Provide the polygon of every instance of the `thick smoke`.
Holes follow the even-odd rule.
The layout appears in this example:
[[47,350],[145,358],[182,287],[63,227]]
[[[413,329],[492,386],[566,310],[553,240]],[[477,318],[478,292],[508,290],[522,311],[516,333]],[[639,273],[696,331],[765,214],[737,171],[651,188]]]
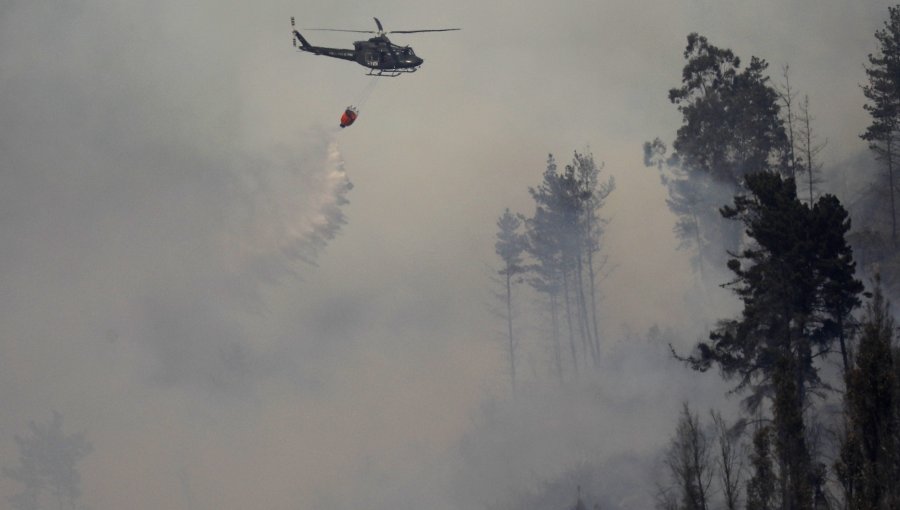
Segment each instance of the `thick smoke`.
[[[326,245],[342,230],[350,185],[332,132],[308,126],[289,140],[249,135],[276,130],[254,115],[253,99],[262,92],[242,88],[242,59],[220,39],[207,11],[162,3],[147,9],[137,4],[114,6],[87,1],[51,3],[12,2],[0,6],[0,245],[0,397],[5,411],[0,419],[0,450],[6,468],[18,457],[12,437],[31,420],[43,421],[53,409],[63,413],[67,430],[83,431],[96,448],[81,465],[85,505],[92,508],[223,508],[217,494],[255,494],[250,474],[240,471],[254,451],[248,438],[271,435],[284,440],[277,427],[292,419],[264,418],[296,405],[294,399],[312,387],[311,364],[302,354],[318,349],[322,339],[303,337],[275,318],[266,294],[298,292]],[[268,465],[281,444],[271,444],[253,461],[254,473]],[[22,488],[0,479],[1,500]],[[295,465],[283,457],[269,473]]]
[[[253,317],[265,309],[261,294],[274,284],[295,283],[346,221],[343,210],[350,186],[333,133],[313,129],[292,143],[255,140],[240,129],[246,108],[245,93],[239,90],[239,60],[225,60],[228,50],[189,33],[194,12],[186,11],[176,20],[167,20],[165,13],[140,13],[140,8],[106,9],[92,2],[68,4],[66,23],[54,23],[53,38],[42,29],[57,13],[44,4],[15,3],[4,7],[0,21],[0,82],[4,91],[0,105],[3,134],[0,138],[0,241],[4,342],[38,338],[9,352],[11,358],[46,360],[39,352],[71,352],[90,365],[95,349],[119,371],[166,386],[197,385],[207,389],[239,388],[271,371],[275,359],[268,332],[251,334]],[[59,359],[59,365],[31,367],[56,373],[60,384],[72,370],[91,370]],[[140,19],[141,25],[124,26],[122,19]]]

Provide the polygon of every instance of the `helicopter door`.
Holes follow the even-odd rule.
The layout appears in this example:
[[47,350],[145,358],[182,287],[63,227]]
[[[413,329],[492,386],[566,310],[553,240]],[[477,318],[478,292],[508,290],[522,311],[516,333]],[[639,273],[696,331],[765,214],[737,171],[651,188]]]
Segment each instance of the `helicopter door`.
[[375,67],[380,65],[380,56],[379,52],[375,51],[370,51],[365,54],[365,61],[367,66]]

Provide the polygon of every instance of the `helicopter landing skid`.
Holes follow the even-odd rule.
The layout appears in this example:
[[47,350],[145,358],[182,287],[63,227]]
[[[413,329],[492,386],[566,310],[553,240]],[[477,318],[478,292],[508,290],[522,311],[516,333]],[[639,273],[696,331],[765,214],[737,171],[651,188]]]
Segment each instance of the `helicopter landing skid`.
[[399,76],[403,74],[407,74],[412,73],[418,70],[418,68],[395,68],[393,69],[370,69],[366,76],[387,77],[395,77]]

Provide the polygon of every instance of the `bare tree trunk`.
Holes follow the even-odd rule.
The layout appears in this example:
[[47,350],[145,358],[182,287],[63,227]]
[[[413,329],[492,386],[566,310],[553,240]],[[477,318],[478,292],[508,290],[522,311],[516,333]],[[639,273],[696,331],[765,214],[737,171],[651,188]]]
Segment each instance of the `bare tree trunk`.
[[593,328],[594,340],[596,344],[597,357],[599,363],[600,353],[600,339],[597,314],[596,291],[596,282],[593,261],[593,249],[588,250],[589,289],[590,291],[591,316]]
[[740,488],[742,481],[743,467],[743,457],[738,449],[738,445],[731,435],[728,425],[719,412],[712,412],[712,418],[715,426],[718,446],[718,456],[719,473],[725,504],[727,510],[738,510]]
[[578,372],[578,362],[576,345],[575,341],[570,298],[569,289],[569,280],[567,271],[563,270],[563,281],[564,303],[567,323],[571,354],[573,362],[573,369],[577,377]]
[[892,235],[891,233],[892,245],[896,247],[897,241],[897,223],[895,199],[895,190],[893,160],[893,140],[889,139],[887,143],[887,150],[886,154],[888,170],[888,176],[889,184],[888,189],[890,197]]
[[577,279],[576,286],[577,290],[576,299],[579,311],[579,329],[580,329],[585,352],[590,352],[592,362],[596,365],[598,358],[596,350],[596,346],[588,323],[588,317],[585,293],[584,292],[584,281],[583,260],[580,252],[577,258]]
[[795,152],[795,143],[794,124],[795,116],[793,112],[793,100],[796,93],[791,89],[789,78],[789,66],[785,65],[782,69],[784,78],[784,82],[779,93],[782,101],[787,111],[785,122],[787,128],[789,156],[791,165],[791,177],[796,179],[796,172],[797,162]]
[[506,272],[506,296],[507,312],[508,334],[508,350],[510,374],[511,386],[513,394],[515,394],[516,386],[515,348],[515,344],[513,335],[512,318],[512,305],[511,294],[512,270],[508,265]]
[[559,316],[558,293],[553,293],[550,298],[551,300],[551,319],[553,347],[553,352],[556,372],[559,380],[561,383],[563,380],[563,373],[562,360],[559,325]]

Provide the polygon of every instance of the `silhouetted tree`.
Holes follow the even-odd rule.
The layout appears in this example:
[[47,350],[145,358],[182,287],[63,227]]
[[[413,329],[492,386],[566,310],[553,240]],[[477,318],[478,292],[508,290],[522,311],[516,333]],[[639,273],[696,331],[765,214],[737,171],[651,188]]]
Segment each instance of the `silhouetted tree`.
[[694,33],[688,35],[684,57],[687,61],[682,72],[682,86],[669,90],[669,98],[682,114],[683,122],[673,143],[674,154],[667,158],[663,157],[665,146],[658,140],[645,145],[645,163],[655,164],[660,170],[669,169],[669,175],[663,174],[663,180],[669,191],[668,207],[679,217],[675,230],[684,247],[693,246],[697,252],[696,267],[702,272],[704,257],[718,264],[726,251],[736,249],[740,238],[740,228],[721,220],[717,210],[742,189],[744,176],[754,172],[787,168],[789,145],[780,114],[779,97],[765,75],[768,63],[753,56],[749,65],[742,69],[740,60],[730,49],[717,48],[704,37]]
[[715,362],[726,376],[739,378],[737,390],[752,389],[752,396],[745,402],[755,409],[766,396],[772,398],[775,443],[781,474],[783,505],[794,510],[810,508],[812,467],[806,443],[803,414],[810,389],[819,387],[821,381],[814,360],[830,352],[832,344],[841,337],[832,325],[835,321],[834,314],[850,314],[863,287],[853,278],[855,267],[844,237],[850,225],[847,215],[835,197],[824,196],[811,208],[797,199],[795,181],[768,171],[745,176],[748,194],[735,196],[734,205],[722,208],[722,214],[741,223],[752,242],[727,263],[736,278],[729,285],[742,301],[744,307],[740,318],[721,322],[708,341],[698,344],[698,353],[689,359],[695,369],[706,370]]
[[827,144],[827,140],[819,142],[812,126],[813,118],[810,113],[809,96],[804,96],[804,100],[798,105],[797,122],[797,130],[795,143],[796,151],[799,155],[797,168],[797,172],[805,174],[807,182],[808,203],[812,204],[815,199],[815,187],[822,182],[820,177],[822,165],[818,158],[821,152]]
[[[713,477],[710,441],[702,429],[698,416],[692,413],[687,403],[684,403],[675,434],[665,455],[665,464],[668,469],[677,494],[677,499],[681,502],[679,506],[680,510],[707,510],[709,506],[710,488]],[[675,496],[657,498],[660,506],[667,505]]]
[[5,476],[25,486],[23,491],[10,498],[11,506],[17,510],[38,510],[45,507],[42,496],[52,499],[60,510],[75,510],[77,501],[81,494],[80,476],[77,470],[77,464],[92,451],[92,447],[80,433],[66,435],[62,429],[62,415],[54,410],[51,421],[46,424],[39,424],[33,421],[29,423],[29,436],[14,436],[19,452],[19,466],[4,469]]
[[797,123],[799,118],[796,112],[796,103],[797,93],[790,84],[790,69],[788,65],[784,65],[782,69],[783,80],[776,88],[782,109],[782,119],[787,140],[786,174],[796,179],[796,173],[800,163],[797,148],[797,140],[799,136]]
[[868,103],[864,106],[872,118],[872,122],[861,137],[869,142],[869,146],[885,169],[885,184],[882,188],[887,192],[890,209],[891,241],[896,246],[897,239],[896,173],[898,161],[898,135],[900,135],[900,6],[889,7],[889,19],[885,21],[884,27],[874,33],[879,45],[878,53],[868,55],[869,64],[865,68],[868,79],[868,83],[862,87]]
[[711,412],[715,432],[716,460],[721,489],[727,510],[738,510],[741,489],[745,467],[744,462],[745,456],[740,439],[744,426],[744,421],[740,422],[733,427],[729,425],[719,412]]

